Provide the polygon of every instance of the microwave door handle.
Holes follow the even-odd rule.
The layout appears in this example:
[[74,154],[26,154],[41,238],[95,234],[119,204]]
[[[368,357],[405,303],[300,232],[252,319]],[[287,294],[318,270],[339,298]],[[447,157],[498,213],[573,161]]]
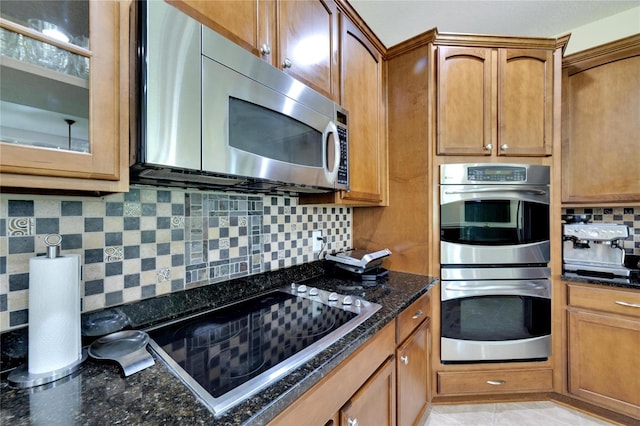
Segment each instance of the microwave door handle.
[[[327,126],[325,133],[325,143],[323,149],[324,153],[323,157],[325,162],[324,167],[327,173],[327,175],[330,181],[335,184],[337,180],[340,162],[340,142],[338,134],[337,127],[334,122],[330,122]],[[332,139],[334,146],[334,163],[332,169],[329,168],[327,152],[330,139]]]

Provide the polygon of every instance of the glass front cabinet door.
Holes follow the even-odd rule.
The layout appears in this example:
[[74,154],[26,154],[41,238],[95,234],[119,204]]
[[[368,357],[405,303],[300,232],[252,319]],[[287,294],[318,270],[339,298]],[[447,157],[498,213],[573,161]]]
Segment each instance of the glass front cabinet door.
[[128,101],[126,84],[128,80],[128,2],[112,0],[24,1],[1,0],[0,5],[0,183],[2,187],[25,188],[40,188],[108,192],[124,191],[128,185],[127,157],[128,135]]

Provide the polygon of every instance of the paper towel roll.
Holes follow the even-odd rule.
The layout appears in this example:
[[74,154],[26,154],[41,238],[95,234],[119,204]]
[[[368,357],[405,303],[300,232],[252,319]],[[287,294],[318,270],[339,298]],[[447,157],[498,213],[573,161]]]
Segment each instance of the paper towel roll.
[[30,259],[29,268],[29,321],[28,344],[28,373],[33,374],[41,374],[51,372],[68,367],[82,359],[80,319],[80,255],[66,255],[57,258],[35,257]]

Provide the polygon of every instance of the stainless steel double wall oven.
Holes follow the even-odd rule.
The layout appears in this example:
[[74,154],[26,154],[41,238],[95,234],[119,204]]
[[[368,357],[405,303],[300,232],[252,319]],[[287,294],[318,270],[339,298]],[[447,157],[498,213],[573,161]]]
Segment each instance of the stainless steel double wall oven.
[[550,172],[547,166],[519,164],[493,164],[449,164],[441,166],[440,187],[441,271],[441,360],[445,363],[537,360],[548,358],[551,348],[551,302],[549,226],[549,190]]

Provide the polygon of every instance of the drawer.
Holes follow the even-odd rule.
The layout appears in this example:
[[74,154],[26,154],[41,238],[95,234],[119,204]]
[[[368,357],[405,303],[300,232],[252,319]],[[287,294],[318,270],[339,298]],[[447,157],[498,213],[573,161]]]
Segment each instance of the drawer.
[[489,394],[509,392],[545,392],[553,390],[552,369],[538,369],[536,370],[508,370],[461,372],[438,372],[438,395]]
[[568,305],[572,307],[577,307],[602,311],[618,314],[629,315],[635,317],[640,318],[640,291],[618,289],[590,286],[581,286],[568,284]]
[[408,307],[399,314],[397,318],[397,322],[396,343],[399,344],[403,342],[426,318],[430,316],[430,297],[429,293],[425,293]]

